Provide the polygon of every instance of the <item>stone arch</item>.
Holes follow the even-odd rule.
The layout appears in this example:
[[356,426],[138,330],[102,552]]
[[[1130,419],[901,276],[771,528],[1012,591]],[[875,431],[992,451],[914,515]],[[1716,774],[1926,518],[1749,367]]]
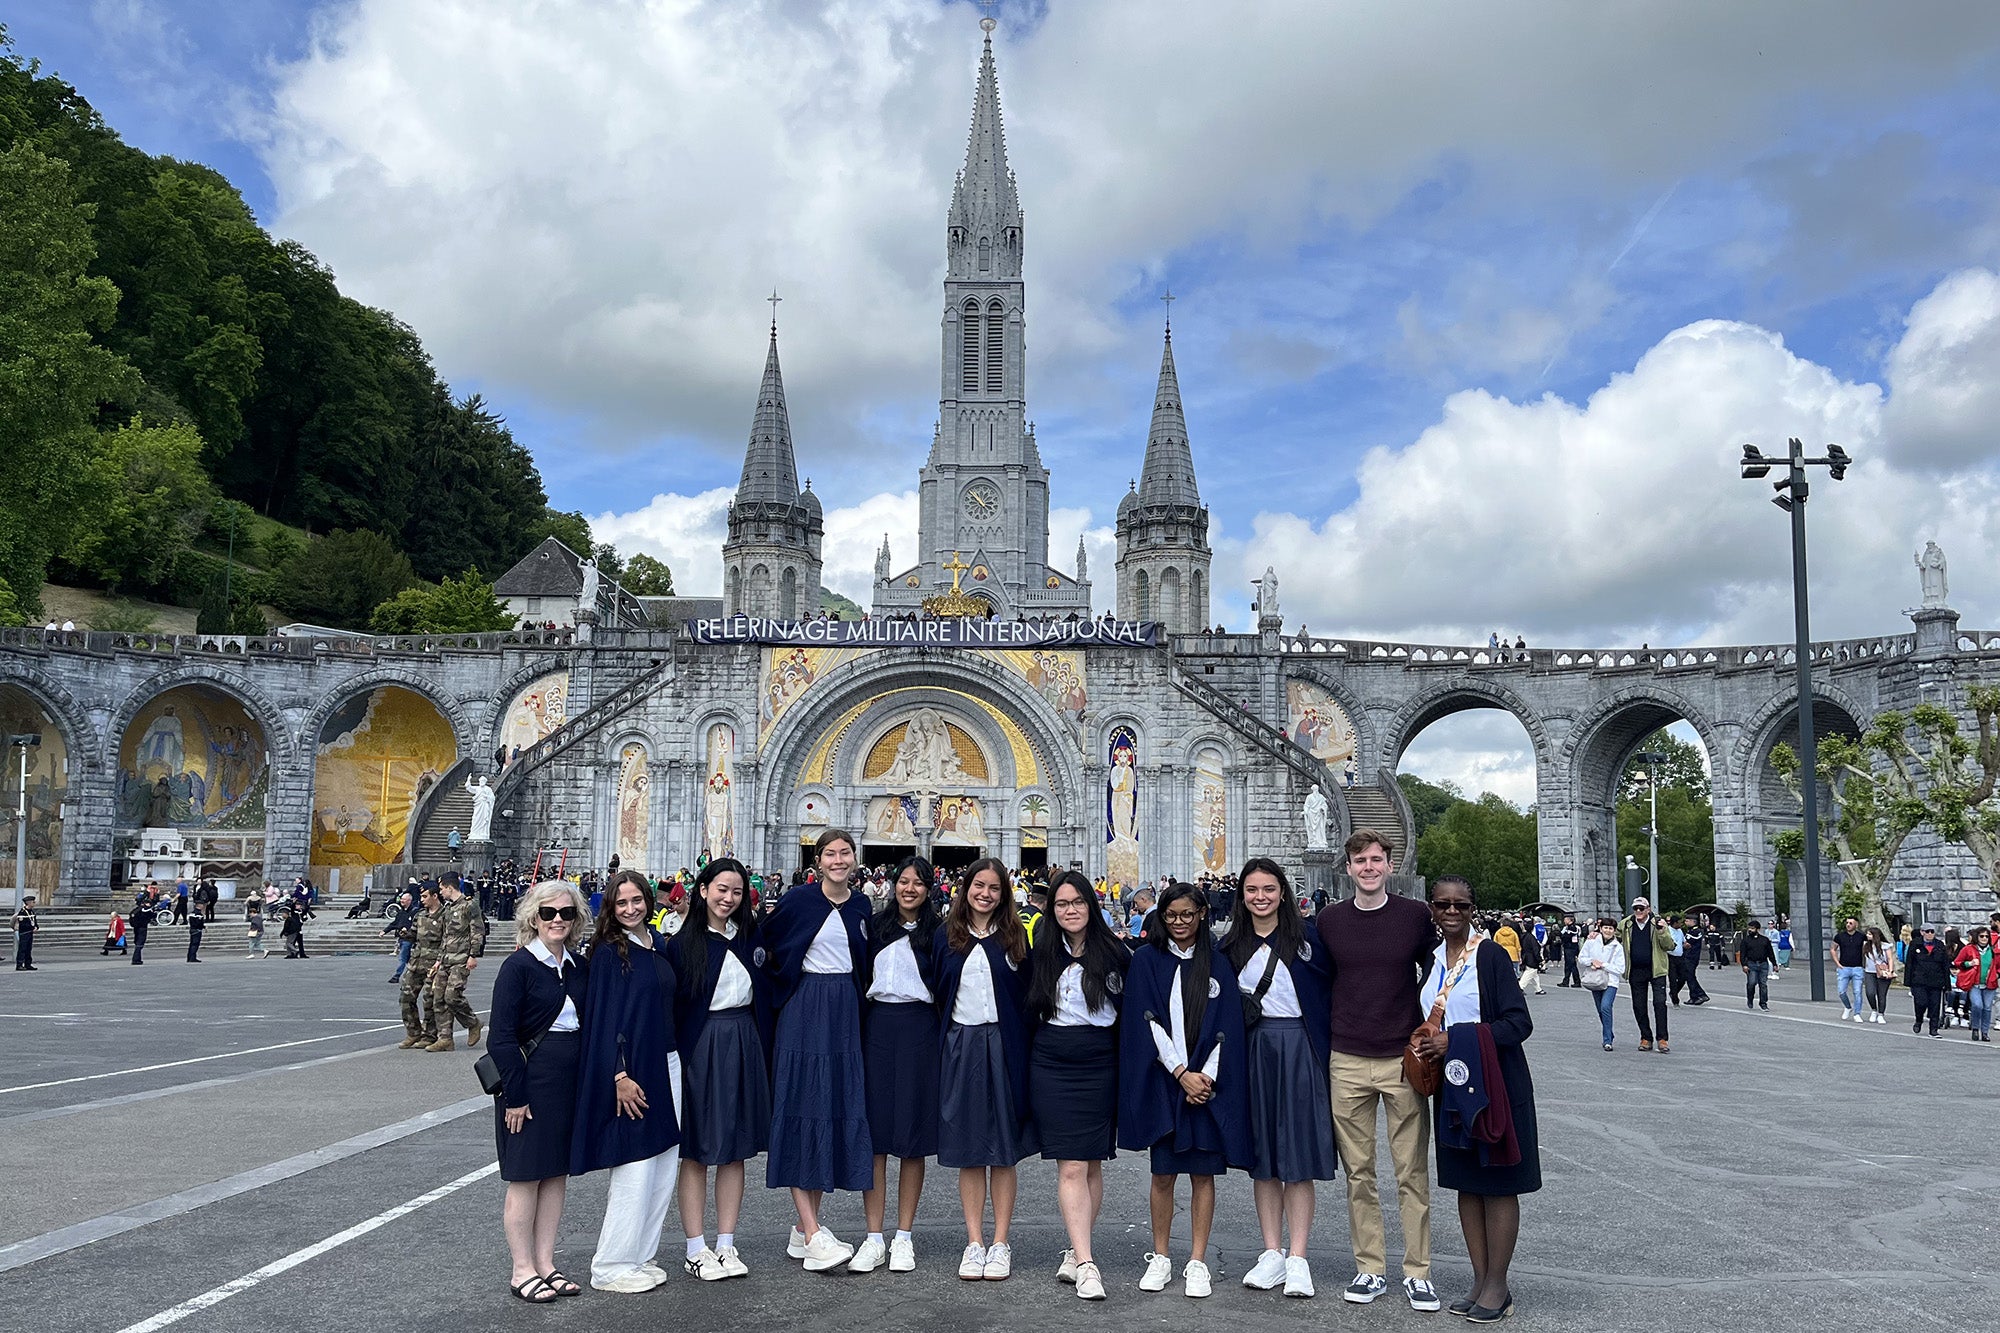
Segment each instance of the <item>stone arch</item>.
[[0,659],[0,685],[14,686],[32,698],[61,731],[65,750],[75,774],[102,771],[101,743],[85,711],[71,692],[58,682],[16,661]]
[[800,588],[797,567],[786,565],[780,578],[778,613],[779,619],[792,620],[801,619],[799,602]]
[[[11,662],[0,674],[0,690],[14,690],[36,717],[27,727],[42,734],[41,744],[30,762],[27,800],[29,807],[28,868],[24,884],[14,879],[14,837],[8,836],[3,862],[10,892],[36,891],[45,907],[61,900],[63,885],[105,882],[85,869],[78,845],[88,845],[89,817],[79,796],[105,787],[98,769],[98,748],[94,731],[67,689]],[[10,818],[22,800],[20,752],[0,744],[0,791],[5,791],[4,805]],[[106,842],[101,853],[108,857],[111,848]]]
[[732,564],[728,570],[726,591],[725,614],[734,615],[742,612],[742,570],[740,564]]
[[[1755,802],[1760,791],[1767,793],[1775,778],[1769,771],[1769,753],[1779,741],[1795,740],[1797,721],[1797,691],[1788,688],[1765,702],[1744,722],[1732,761],[1734,775]],[[1863,719],[1873,715],[1854,699],[1829,683],[1813,682],[1815,733],[1820,736],[1835,732],[1857,737],[1864,731]]]
[[[467,752],[477,765],[482,765],[500,743],[501,734],[508,722],[507,713],[517,695],[529,686],[554,675],[571,673],[571,660],[569,654],[562,654],[518,669],[504,680],[492,696],[490,714],[478,728],[480,743]],[[313,744],[317,744],[316,735],[308,739]]]
[[1598,703],[1576,723],[1562,749],[1576,794],[1588,799],[1610,799],[1617,779],[1644,737],[1675,721],[1686,721],[1698,732],[1707,755],[1713,782],[1722,780],[1727,771],[1727,752],[1708,713],[1679,692],[1650,684],[1623,689]]
[[749,605],[746,609],[752,614],[763,615],[768,614],[772,608],[773,592],[773,579],[769,566],[760,562],[751,568],[747,581],[748,585],[747,596]]
[[1199,567],[1189,573],[1186,612],[1183,619],[1185,632],[1199,632],[1208,627],[1208,604],[1205,575]]
[[[1286,679],[1295,679],[1324,692],[1340,707],[1355,735],[1355,756],[1358,770],[1362,758],[1379,752],[1371,749],[1372,725],[1369,714],[1361,699],[1340,675],[1309,665],[1286,662]],[[1359,772],[1358,781],[1373,782],[1373,767]],[[1289,733],[1291,729],[1290,703],[1288,698],[1284,725]],[[1379,758],[1375,766],[1382,766]]]
[[917,709],[931,708],[947,715],[944,721],[969,735],[978,751],[987,775],[986,783],[996,786],[1018,785],[1023,778],[1017,771],[1006,738],[988,715],[976,706],[968,708],[964,700],[945,692],[904,687],[891,698],[880,699],[854,719],[850,733],[852,741],[840,746],[840,768],[832,780],[838,785],[860,785],[867,780],[864,770],[868,757],[890,732],[905,723]]
[[1493,708],[1512,714],[1526,731],[1536,756],[1538,771],[1552,758],[1552,745],[1546,727],[1534,706],[1510,687],[1474,677],[1462,677],[1446,681],[1407,699],[1384,729],[1376,755],[1378,766],[1395,769],[1414,738],[1432,723],[1458,712],[1480,708]]
[[230,696],[244,707],[263,729],[274,775],[287,771],[300,752],[299,741],[285,724],[283,710],[257,685],[232,673],[220,672],[208,664],[185,664],[153,674],[132,688],[118,707],[102,740],[104,748],[103,760],[106,771],[115,771],[124,735],[139,712],[157,696],[181,686],[205,686]]

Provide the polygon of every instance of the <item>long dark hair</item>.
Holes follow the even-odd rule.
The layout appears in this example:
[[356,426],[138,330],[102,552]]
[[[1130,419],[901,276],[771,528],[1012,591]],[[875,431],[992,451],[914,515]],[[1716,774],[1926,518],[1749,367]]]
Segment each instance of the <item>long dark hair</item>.
[[936,930],[943,920],[935,904],[932,887],[935,877],[934,869],[925,858],[913,855],[902,859],[889,879],[890,895],[885,905],[873,914],[869,928],[870,949],[879,951],[905,936],[894,888],[906,871],[915,869],[921,878],[924,892],[912,937],[912,948],[924,954],[929,953]]
[[962,954],[969,952],[972,941],[967,895],[970,887],[980,873],[990,871],[999,877],[1001,900],[994,910],[992,926],[997,931],[1009,962],[1018,965],[1026,958],[1028,946],[1027,933],[1013,900],[1011,876],[1002,862],[996,857],[984,857],[963,868],[945,920],[948,946],[955,952]]
[[1247,907],[1243,884],[1254,873],[1266,874],[1276,879],[1281,891],[1274,928],[1269,941],[1278,959],[1289,965],[1297,958],[1305,938],[1303,919],[1288,875],[1276,861],[1266,857],[1253,857],[1244,863],[1238,877],[1238,887],[1222,949],[1239,974],[1251,957],[1265,941],[1256,934],[1254,919]]
[[[1089,1008],[1102,1008],[1110,994],[1109,981],[1113,975],[1122,976],[1129,960],[1129,952],[1103,919],[1091,881],[1080,872],[1072,870],[1061,874],[1050,888],[1050,911],[1039,929],[1032,948],[1033,961],[1028,998],[1028,1013],[1038,1021],[1049,1021],[1057,1011],[1060,976],[1071,963],[1081,963],[1083,996]],[[1087,906],[1083,953],[1079,959],[1068,952],[1065,934],[1054,917],[1054,899],[1067,886],[1082,895]]]
[[1211,971],[1211,943],[1205,898],[1197,887],[1184,881],[1175,881],[1159,894],[1153,910],[1146,920],[1144,938],[1146,944],[1170,956],[1171,938],[1166,928],[1165,917],[1170,905],[1183,898],[1188,899],[1199,913],[1192,949],[1182,980],[1183,1015],[1191,1055],[1205,1015]]
[[738,875],[744,891],[730,917],[740,935],[751,928],[753,918],[750,900],[750,875],[742,863],[733,858],[725,857],[711,860],[696,877],[682,921],[675,937],[677,967],[691,989],[698,992],[705,982],[708,964],[708,910],[701,892],[722,873],[732,872]]
[[624,970],[630,970],[629,944],[625,931],[616,921],[615,905],[621,886],[628,883],[638,886],[644,897],[648,923],[656,909],[655,891],[646,876],[635,870],[621,870],[612,876],[602,893],[600,908],[586,955],[593,959],[599,956],[599,949],[608,943],[615,951]]

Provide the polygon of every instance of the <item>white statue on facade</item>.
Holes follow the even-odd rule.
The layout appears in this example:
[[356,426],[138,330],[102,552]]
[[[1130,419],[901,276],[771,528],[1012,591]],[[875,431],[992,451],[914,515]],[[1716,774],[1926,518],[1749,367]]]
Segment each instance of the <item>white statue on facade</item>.
[[1280,617],[1280,609],[1278,595],[1278,581],[1274,567],[1268,566],[1259,584],[1259,594],[1257,600],[1257,609],[1261,619],[1275,619]]
[[600,572],[597,562],[593,559],[585,559],[581,565],[583,582],[579,600],[579,610],[596,610],[600,585]]
[[476,785],[469,779],[464,784],[473,801],[470,842],[489,842],[496,795],[482,773]]
[[960,762],[948,728],[936,710],[927,708],[919,711],[909,722],[889,768],[883,775],[882,780],[887,785],[963,781],[968,778]]
[[1927,541],[1925,548],[1916,557],[1916,564],[1920,573],[1922,592],[1922,609],[1932,609],[1946,606],[1947,590],[1946,557],[1935,541]]
[[1316,784],[1305,800],[1302,811],[1307,851],[1324,851],[1328,849],[1327,828],[1329,813],[1329,803],[1322,789]]

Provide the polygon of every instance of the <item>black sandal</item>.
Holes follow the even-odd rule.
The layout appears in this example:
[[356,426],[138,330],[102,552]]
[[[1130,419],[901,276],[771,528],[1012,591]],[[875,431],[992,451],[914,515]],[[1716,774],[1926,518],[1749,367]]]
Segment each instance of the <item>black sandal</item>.
[[560,1297],[573,1297],[582,1295],[582,1289],[558,1270],[552,1270],[547,1274],[542,1275],[543,1282]]
[[531,1304],[544,1304],[554,1302],[560,1293],[539,1275],[533,1275],[518,1284],[510,1285],[508,1289],[515,1298]]

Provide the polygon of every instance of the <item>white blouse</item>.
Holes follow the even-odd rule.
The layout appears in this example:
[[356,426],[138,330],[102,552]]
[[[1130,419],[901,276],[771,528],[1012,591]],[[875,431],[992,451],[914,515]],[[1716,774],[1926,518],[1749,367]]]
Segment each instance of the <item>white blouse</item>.
[[[1468,948],[1465,958],[1467,962],[1463,975],[1454,983],[1446,1002],[1443,1025],[1447,1028],[1460,1023],[1477,1023],[1482,1021],[1477,963],[1473,961],[1480,941],[1475,939]],[[1427,1018],[1435,1003],[1446,975],[1446,945],[1441,942],[1436,951],[1433,964],[1420,991],[1419,1009]]]
[[904,937],[896,940],[875,956],[873,974],[867,998],[886,1003],[934,1003],[934,996],[924,981],[915,957],[912,937],[916,923],[904,923]]
[[[1185,970],[1177,967],[1167,1003],[1169,1028],[1164,1032],[1157,1022],[1150,1025],[1158,1057],[1169,1073],[1185,1068],[1188,1064],[1189,1035],[1186,1031],[1182,983]],[[1218,1074],[1222,1041],[1219,1037],[1203,1067],[1199,1071],[1212,1081]],[[1180,946],[1169,944],[1169,951],[1176,958],[1184,961],[1192,958],[1193,946],[1184,950]]]
[[[1269,1018],[1302,1018],[1302,1008],[1289,966],[1281,964],[1261,1002],[1262,1014]],[[1277,959],[1273,947],[1268,941],[1252,954],[1238,978],[1239,989],[1245,996],[1253,994],[1267,969]]]
[[1087,1004],[1083,988],[1083,968],[1081,962],[1072,962],[1059,974],[1057,1008],[1049,1021],[1051,1026],[1108,1028],[1116,1023],[1118,1014],[1108,997],[1103,1005],[1093,1008]]
[[987,951],[975,941],[966,957],[950,1021],[958,1026],[974,1026],[998,1022],[997,1000]]
[[810,974],[847,974],[852,972],[853,966],[844,917],[836,907],[828,915],[811,943],[804,960],[803,971]]
[[[577,1032],[580,1027],[580,1019],[572,998],[565,994],[564,1005],[548,1030],[555,1032]],[[569,959],[567,951],[561,954],[552,954],[539,937],[528,944],[528,951],[560,977],[563,963]]]

